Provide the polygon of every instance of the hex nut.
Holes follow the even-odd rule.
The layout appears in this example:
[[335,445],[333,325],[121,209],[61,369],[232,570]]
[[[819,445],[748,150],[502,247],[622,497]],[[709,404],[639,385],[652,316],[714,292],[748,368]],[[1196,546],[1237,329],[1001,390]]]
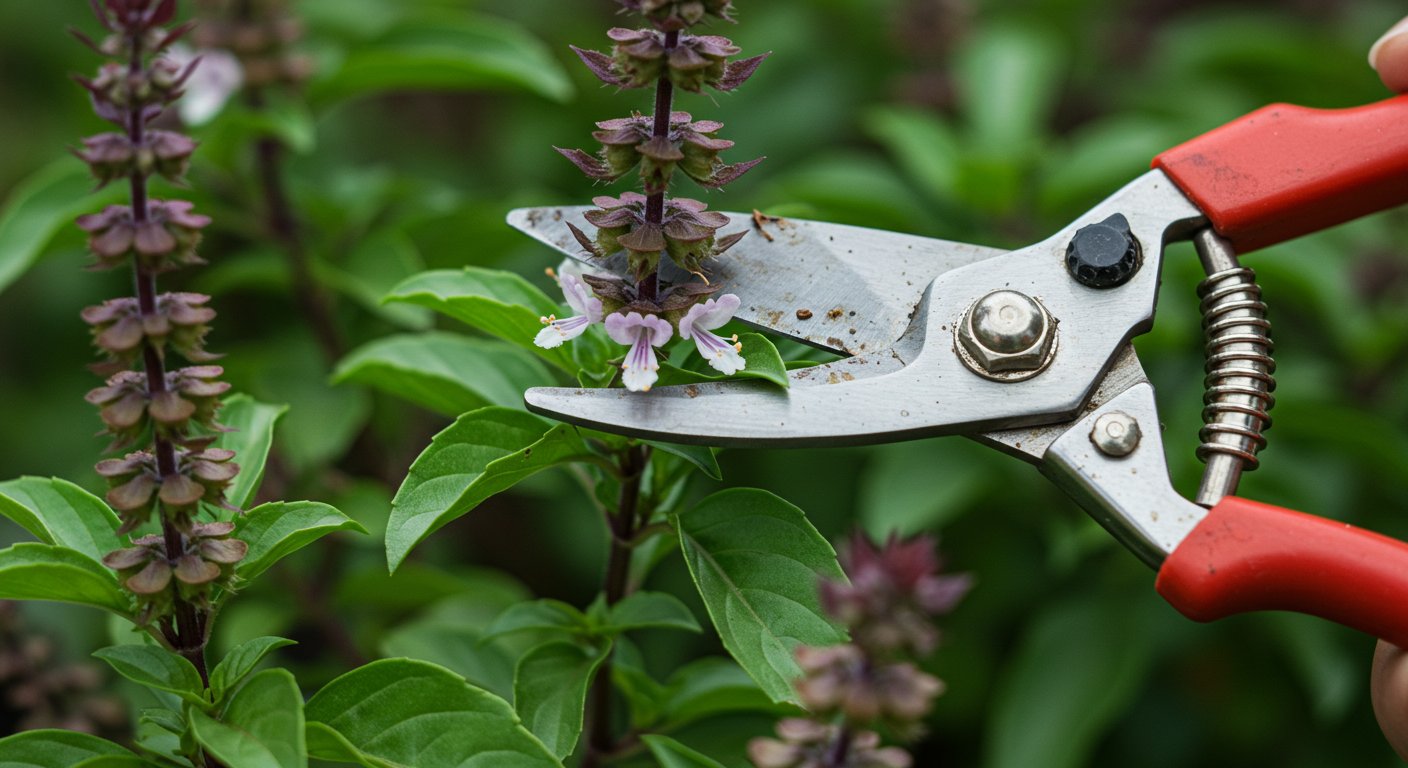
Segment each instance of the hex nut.
[[971,370],[988,378],[1005,381],[1019,381],[1035,375],[1045,368],[1054,356],[1058,323],[1038,300],[1016,291],[998,290],[983,296],[969,309],[959,326],[956,334],[961,358]]

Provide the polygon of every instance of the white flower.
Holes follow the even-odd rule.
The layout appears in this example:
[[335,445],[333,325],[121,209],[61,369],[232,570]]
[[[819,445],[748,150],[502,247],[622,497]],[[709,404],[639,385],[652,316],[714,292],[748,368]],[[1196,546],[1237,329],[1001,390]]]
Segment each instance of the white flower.
[[559,281],[567,304],[578,314],[572,317],[561,319],[551,316],[539,318],[546,327],[537,334],[534,343],[541,348],[550,349],[559,347],[567,341],[581,335],[593,323],[602,322],[602,302],[594,296],[590,288],[575,274],[563,272]]
[[711,299],[691,307],[679,324],[680,336],[685,339],[693,339],[700,354],[711,366],[725,375],[732,375],[746,368],[746,362],[740,353],[742,347],[735,334],[729,341],[710,332],[730,321],[742,302],[735,294],[725,294],[716,300]]
[[626,315],[618,313],[608,316],[605,321],[606,332],[615,342],[631,346],[623,364],[623,382],[629,391],[648,392],[657,379],[659,367],[654,348],[665,344],[673,336],[673,329],[667,321],[659,317],[632,312]]
[[203,125],[218,115],[230,99],[243,85],[244,77],[242,67],[237,57],[225,50],[210,50],[194,51],[185,45],[175,44],[166,52],[165,57],[177,65],[179,70],[184,71],[198,56],[201,60],[183,86],[184,96],[176,103],[182,122],[189,126]]

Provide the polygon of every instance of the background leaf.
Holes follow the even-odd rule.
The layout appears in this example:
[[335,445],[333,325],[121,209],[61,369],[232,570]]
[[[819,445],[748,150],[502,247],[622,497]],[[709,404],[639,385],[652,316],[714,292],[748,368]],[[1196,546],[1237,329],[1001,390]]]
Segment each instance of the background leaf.
[[816,589],[820,578],[844,579],[833,549],[809,522],[801,510],[772,494],[754,489],[731,489],[714,494],[677,518],[681,549],[694,581],[727,650],[774,701],[796,701],[791,681],[801,672],[792,657],[797,645],[825,646],[843,642],[845,635],[821,613]]
[[385,300],[426,307],[527,350],[567,373],[575,375],[578,369],[572,358],[571,344],[555,349],[543,349],[534,345],[533,340],[542,328],[540,318],[557,312],[560,305],[515,273],[472,267],[468,267],[458,271],[442,270],[423,273],[399,284]]
[[132,757],[132,753],[116,744],[89,734],[57,729],[43,729],[22,732],[0,739],[0,765],[4,768],[72,768],[88,760],[104,757]]
[[188,701],[201,705],[209,705],[205,695],[205,687],[199,673],[191,662],[182,656],[155,645],[128,644],[99,649],[93,655],[107,663],[121,675],[141,685],[175,694]]
[[262,481],[267,460],[272,445],[275,426],[288,410],[287,406],[259,403],[247,395],[237,394],[226,399],[220,412],[219,420],[233,431],[221,434],[214,444],[217,447],[235,451],[237,455],[234,461],[240,465],[241,471],[227,488],[226,497],[230,505],[243,509],[251,503]]
[[609,609],[604,631],[617,632],[648,628],[671,629],[700,633],[701,629],[689,607],[672,595],[660,592],[638,591],[624,598]]
[[122,195],[121,185],[113,185],[97,195],[91,195],[95,182],[86,168],[72,158],[63,158],[42,169],[16,186],[9,196],[0,215],[0,294],[20,277],[38,260],[53,237],[62,227],[69,226],[81,214],[100,210],[105,203],[115,201]]
[[303,698],[291,673],[281,669],[269,669],[254,675],[234,694],[219,721],[195,709],[189,714],[192,731],[197,741],[216,758],[230,768],[307,768]]
[[260,637],[242,643],[227,654],[210,672],[210,688],[213,696],[218,702],[246,676],[251,673],[265,656],[276,649],[296,644],[295,641],[277,637]]
[[394,500],[385,543],[389,567],[394,571],[414,546],[443,525],[471,511],[485,499],[508,488],[532,474],[555,465],[592,456],[574,429],[567,426],[550,427],[548,422],[526,413],[502,408],[487,408],[466,414],[434,438],[430,446],[415,461]]
[[[419,768],[458,768],[482,753],[493,753],[496,768],[561,768],[561,762],[520,723],[512,708],[503,700],[469,684],[450,671],[429,663],[404,659],[375,661],[335,679],[310,699],[306,709],[308,721],[336,734],[335,739],[321,734],[312,753],[317,758],[339,760],[354,754],[358,759]],[[335,752],[330,742],[339,742],[343,749]]]
[[583,716],[587,691],[598,667],[611,651],[609,642],[594,650],[569,642],[550,642],[530,650],[518,663],[514,681],[514,707],[526,726],[560,759],[573,753],[583,726]]
[[525,89],[547,98],[562,101],[574,92],[562,69],[541,43],[513,23],[485,16],[467,16],[463,14],[420,14],[390,27],[385,33],[352,49],[346,59],[327,77],[316,81],[311,88],[314,101],[324,103],[379,91],[402,89],[473,89],[513,87]]
[[115,534],[121,523],[104,501],[66,480],[27,477],[0,483],[0,514],[16,522],[45,543],[59,545],[81,552],[96,561],[126,544]]
[[446,333],[429,333],[386,337],[355,350],[340,362],[332,377],[335,383],[353,382],[373,387],[447,416],[453,417],[490,405],[522,409],[524,392],[531,387],[553,384],[552,376],[536,357],[526,351],[499,342]]
[[366,530],[358,523],[331,506],[317,502],[277,502],[261,505],[238,519],[234,536],[248,543],[249,550],[245,558],[236,566],[236,574],[247,580],[252,580],[283,558],[335,531],[355,531],[365,534]]
[[642,740],[659,763],[662,768],[723,768],[723,765],[715,760],[668,737],[656,734],[642,735]]
[[105,609],[126,617],[130,609],[130,598],[120,588],[112,572],[80,552],[60,546],[34,543],[20,543],[0,551],[0,599],[27,600],[47,600],[80,604]]

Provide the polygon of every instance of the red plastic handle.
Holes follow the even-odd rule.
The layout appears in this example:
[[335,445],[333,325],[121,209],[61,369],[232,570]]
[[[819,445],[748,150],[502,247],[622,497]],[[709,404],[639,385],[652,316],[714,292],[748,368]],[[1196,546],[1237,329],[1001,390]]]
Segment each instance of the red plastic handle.
[[1242,253],[1285,241],[1369,214],[1408,203],[1408,98],[1407,94],[1362,107],[1338,110],[1318,110],[1282,104],[1268,106],[1159,155],[1152,165],[1165,171],[1210,219],[1215,229]]
[[1264,610],[1283,610],[1315,615],[1408,648],[1408,544],[1346,524],[1232,497],[1220,502],[1164,562],[1155,584],[1159,593],[1180,612],[1196,621],[1209,621],[1240,613]]

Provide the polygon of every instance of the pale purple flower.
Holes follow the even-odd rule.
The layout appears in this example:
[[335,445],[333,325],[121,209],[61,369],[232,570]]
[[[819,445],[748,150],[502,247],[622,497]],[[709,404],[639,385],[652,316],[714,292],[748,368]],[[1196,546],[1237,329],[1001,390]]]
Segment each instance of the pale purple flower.
[[716,299],[711,299],[691,307],[679,324],[680,336],[687,340],[693,338],[700,354],[711,366],[725,375],[732,375],[746,368],[746,362],[740,354],[742,346],[736,334],[728,340],[710,332],[730,321],[742,302],[735,294],[726,294]]
[[567,341],[582,335],[591,324],[601,322],[603,313],[602,302],[594,296],[591,290],[577,274],[565,271],[560,274],[559,282],[567,303],[577,315],[559,320],[555,315],[539,319],[546,326],[537,334],[534,343],[541,348],[550,349],[559,347]]
[[631,312],[625,315],[616,313],[606,317],[605,324],[608,335],[617,343],[631,345],[622,367],[623,371],[622,381],[629,391],[647,392],[658,378],[659,365],[653,348],[668,342],[673,334],[673,329],[667,321],[659,317]]
[[244,72],[239,60],[234,54],[224,50],[205,50],[195,51],[184,45],[175,44],[164,54],[181,72],[199,57],[200,61],[184,85],[184,96],[176,107],[184,123],[190,126],[200,126],[215,118],[244,83]]

